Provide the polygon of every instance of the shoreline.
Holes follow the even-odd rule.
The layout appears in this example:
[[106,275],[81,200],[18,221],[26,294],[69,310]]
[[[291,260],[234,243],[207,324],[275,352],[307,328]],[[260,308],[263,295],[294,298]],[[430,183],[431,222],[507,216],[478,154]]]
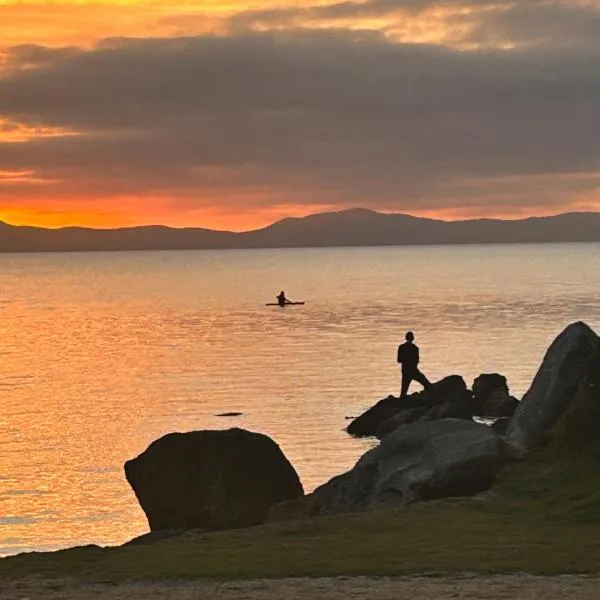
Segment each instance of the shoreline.
[[220,582],[182,581],[161,582],[148,580],[123,583],[103,582],[89,583],[74,579],[52,579],[30,578],[13,581],[3,581],[3,600],[19,600],[42,597],[48,600],[63,600],[74,598],[85,600],[118,600],[127,598],[133,600],[184,600],[216,598],[223,600],[355,600],[375,597],[379,600],[420,600],[462,598],[473,600],[543,599],[554,600],[573,598],[580,600],[596,600],[600,595],[600,576],[579,575],[537,576],[522,574],[483,576],[464,574],[447,576],[433,576],[429,575],[394,578],[345,577],[329,578],[309,578]]
[[[140,499],[137,483],[148,481],[171,494],[179,484],[157,479],[156,470],[140,461],[158,456],[159,474],[169,470],[184,441],[185,456],[213,457],[237,447],[236,462],[221,462],[179,478],[201,484],[199,493],[187,486],[176,498],[188,493],[192,504],[175,505],[176,516],[192,514],[199,507],[219,526],[208,530],[201,521],[156,521],[153,528],[153,511],[164,499],[147,509],[140,498],[153,533],[119,547],[103,548],[93,545],[55,552],[20,555],[0,561],[0,580],[10,581],[19,598],[42,597],[66,598],[77,588],[77,597],[85,597],[85,590],[96,585],[105,598],[168,597],[215,597],[237,599],[373,597],[372,588],[379,598],[419,597],[420,588],[429,588],[423,598],[440,597],[452,590],[452,597],[489,598],[507,598],[506,591],[514,584],[523,598],[575,597],[572,588],[582,587],[575,598],[600,598],[600,524],[596,518],[600,495],[600,443],[597,434],[600,417],[600,340],[583,321],[570,324],[551,344],[531,387],[512,417],[506,433],[472,422],[473,407],[485,387],[502,391],[500,400],[510,399],[504,376],[489,374],[477,379],[477,391],[470,392],[459,375],[443,379],[444,404],[399,408],[394,397],[385,398],[355,420],[355,434],[369,435],[376,429],[381,444],[366,454],[352,471],[341,475],[309,495],[304,494],[295,471],[272,438],[240,429],[169,434],[152,443],[147,452],[125,463],[125,475]],[[423,422],[393,423],[396,428],[380,437],[380,424],[415,411],[448,409],[458,402],[470,406],[469,419],[430,414]],[[244,495],[239,483],[251,482],[251,490],[270,490],[265,509],[261,495],[250,495],[240,506],[250,506],[255,512],[242,513],[232,500]],[[215,474],[233,476],[237,486],[224,487],[216,501],[205,502],[205,489],[214,489]],[[251,472],[256,462],[262,467],[248,480],[234,476]],[[549,590],[568,589],[567,595],[549,596]],[[252,456],[253,463],[239,461],[241,455]],[[528,584],[532,595],[521,593]],[[167,454],[157,454],[164,443]],[[214,509],[229,507],[222,515]]]

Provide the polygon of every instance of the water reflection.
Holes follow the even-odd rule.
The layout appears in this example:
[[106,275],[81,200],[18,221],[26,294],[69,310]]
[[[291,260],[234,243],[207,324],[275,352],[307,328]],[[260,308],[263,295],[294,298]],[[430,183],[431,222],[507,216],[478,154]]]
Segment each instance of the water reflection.
[[[379,398],[400,391],[395,351],[406,329],[416,330],[424,369],[432,380],[454,372],[464,375],[469,385],[479,373],[498,371],[506,375],[513,394],[524,393],[550,341],[568,323],[581,319],[598,329],[600,310],[595,303],[600,291],[598,245],[344,249],[316,250],[15,255],[0,255],[2,366],[0,405],[0,451],[3,465],[0,490],[0,553],[89,543],[118,544],[148,529],[145,518],[123,476],[123,462],[142,451],[150,441],[170,431],[238,426],[272,435],[295,465],[307,490],[350,466],[373,442],[349,439],[343,432],[347,416],[355,415]],[[304,307],[264,307],[281,288],[308,301]],[[244,413],[231,419],[214,416],[227,410]]]

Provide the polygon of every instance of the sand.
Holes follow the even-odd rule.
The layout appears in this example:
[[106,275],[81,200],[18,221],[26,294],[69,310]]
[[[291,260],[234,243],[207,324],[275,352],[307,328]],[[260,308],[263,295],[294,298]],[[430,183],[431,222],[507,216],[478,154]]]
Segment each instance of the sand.
[[458,599],[481,600],[538,600],[596,600],[600,598],[600,576],[573,576],[537,577],[525,575],[484,576],[462,576],[383,578],[341,578],[265,580],[221,583],[195,582],[155,582],[149,581],[125,583],[100,582],[88,583],[72,580],[55,580],[33,579],[0,582],[0,599],[5,600],[61,600],[65,599],[98,600],[190,600],[364,600],[417,600]]

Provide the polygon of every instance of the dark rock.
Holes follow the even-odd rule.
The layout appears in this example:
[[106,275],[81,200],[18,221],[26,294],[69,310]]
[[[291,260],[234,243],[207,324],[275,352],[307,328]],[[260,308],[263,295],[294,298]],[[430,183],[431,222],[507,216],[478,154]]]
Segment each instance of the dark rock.
[[505,435],[507,432],[510,424],[511,418],[509,417],[503,417],[497,419],[490,425],[493,430],[500,435]]
[[472,419],[473,415],[472,402],[472,394],[466,387],[464,380],[459,376],[450,376],[434,384],[432,389],[413,395],[414,400],[420,399],[421,406],[401,410],[396,414],[382,423],[377,429],[375,436],[381,439],[400,426],[420,420],[433,420],[445,418],[451,418]]
[[414,399],[415,395],[410,396],[403,401],[391,395],[386,398],[379,401],[372,407],[356,418],[347,426],[346,431],[351,435],[358,437],[366,437],[375,435],[378,428],[381,424],[404,409],[414,406]]
[[553,463],[565,457],[569,462],[573,463],[582,461],[589,465],[597,465],[600,460],[600,437],[598,433],[600,429],[600,342],[594,357],[580,382],[577,391],[566,409],[548,434],[544,436],[543,443],[545,450]]
[[501,389],[507,392],[509,391],[506,378],[504,376],[497,373],[493,373],[491,374],[481,374],[473,381],[472,389],[476,404],[482,404],[493,390]]
[[595,333],[583,322],[578,322],[568,326],[553,342],[547,352],[530,388],[521,401],[511,421],[507,434],[508,442],[520,452],[524,453],[534,447],[552,428],[564,412],[575,395],[583,378],[588,376],[599,346],[599,340]]
[[514,413],[519,404],[518,400],[503,390],[494,390],[489,395],[483,404],[480,413],[481,416],[496,418],[503,417],[511,417]]
[[334,478],[302,499],[273,508],[268,520],[285,519],[363,511],[386,507],[399,506],[414,502],[456,496],[470,496],[486,490],[490,487],[498,471],[506,462],[504,441],[490,427],[470,421],[453,419],[444,419],[437,421],[421,421],[401,426],[384,438],[379,446],[363,455],[352,470]]
[[448,401],[434,406],[427,411],[419,420],[435,420],[448,418],[465,419],[470,420],[473,416],[473,410],[470,402],[471,398],[470,395],[466,395],[463,401]]
[[243,415],[243,413],[241,412],[224,412],[226,413],[221,413],[214,416],[221,417],[234,417]]
[[273,504],[303,496],[303,490],[297,474],[276,443],[267,436],[239,429],[219,431],[196,431],[185,433],[171,433],[155,441],[139,456],[125,463],[125,474],[147,516],[151,531],[187,529],[221,530],[261,524]]
[[473,405],[475,414],[486,417],[508,417],[512,416],[518,404],[518,400],[510,396],[506,378],[498,373],[491,374],[482,374],[474,380],[473,387]]
[[381,440],[387,435],[402,425],[412,423],[425,415],[430,409],[428,406],[402,410],[391,418],[383,422],[378,428],[376,432],[376,437]]
[[470,394],[462,377],[457,375],[451,375],[435,383],[427,390],[412,394],[402,400],[393,396],[389,396],[376,404],[349,424],[346,430],[350,435],[361,437],[375,436],[381,424],[406,409],[429,407],[441,403],[451,401],[461,402],[470,401]]
[[435,383],[428,389],[420,392],[415,395],[421,399],[421,404],[425,404],[431,406],[447,402],[463,402],[466,398],[471,399],[471,393],[467,388],[465,381],[460,375],[450,375]]

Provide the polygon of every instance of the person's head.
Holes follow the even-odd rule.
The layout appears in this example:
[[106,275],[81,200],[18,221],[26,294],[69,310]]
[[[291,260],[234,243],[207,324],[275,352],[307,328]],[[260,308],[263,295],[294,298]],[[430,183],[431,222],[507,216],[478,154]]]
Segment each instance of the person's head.
[[408,331],[405,336],[405,338],[408,342],[412,342],[414,339],[414,335],[412,331]]

